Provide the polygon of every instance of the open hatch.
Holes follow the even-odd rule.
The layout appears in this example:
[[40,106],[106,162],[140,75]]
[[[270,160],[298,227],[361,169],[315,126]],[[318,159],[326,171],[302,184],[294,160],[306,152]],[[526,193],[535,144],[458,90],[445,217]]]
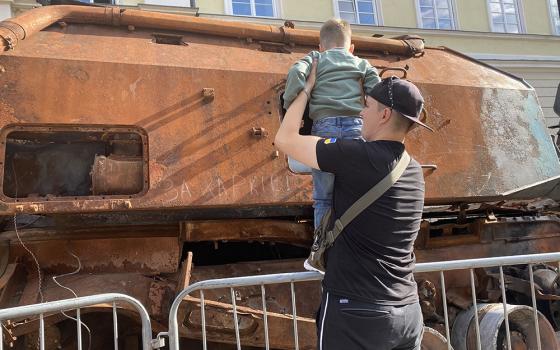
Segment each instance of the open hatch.
[[147,135],[142,129],[128,126],[86,126],[64,125],[12,125],[3,129],[0,135],[0,147],[5,159],[0,163],[2,171],[2,192],[5,201],[26,199],[45,200],[63,197],[103,196],[128,196],[139,195],[146,191],[148,186]]

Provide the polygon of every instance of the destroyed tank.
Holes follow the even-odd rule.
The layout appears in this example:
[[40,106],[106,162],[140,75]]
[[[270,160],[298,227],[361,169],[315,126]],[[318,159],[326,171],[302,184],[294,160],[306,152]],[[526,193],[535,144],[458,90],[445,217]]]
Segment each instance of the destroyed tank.
[[[0,170],[0,308],[116,291],[138,298],[151,314],[154,333],[166,330],[169,305],[178,292],[194,282],[213,278],[300,271],[312,239],[311,175],[291,169],[286,156],[276,150],[272,142],[283,116],[282,95],[289,66],[318,45],[318,31],[297,29],[289,22],[281,27],[124,9],[115,7],[53,6],[35,9],[0,23]],[[383,76],[397,75],[415,82],[426,99],[427,123],[436,130],[431,134],[416,128],[406,141],[408,150],[422,165],[427,186],[424,217],[415,247],[418,262],[551,252],[560,250],[560,221],[556,211],[560,165],[534,89],[519,78],[444,47],[424,47],[423,39],[413,36],[389,38],[353,36],[357,55],[369,60]],[[229,290],[206,293],[208,340],[214,349],[232,349],[236,335],[229,311]],[[290,287],[270,287],[267,291],[271,349],[292,349]],[[245,308],[239,319],[242,344],[248,348],[263,348],[262,319],[250,310],[259,305],[260,290],[248,288],[236,292],[237,305]],[[301,349],[315,348],[314,314],[320,299],[320,284],[308,282],[296,287]],[[444,333],[438,275],[417,274],[425,324]],[[468,274],[450,271],[446,276],[451,323],[470,306]],[[60,314],[46,316],[47,349],[74,349],[66,334],[76,331],[71,320]],[[180,321],[183,344],[196,344],[201,338],[201,317],[195,296],[183,302]],[[17,349],[36,347],[36,320],[28,319],[6,325],[5,344]],[[82,318],[95,336],[111,330],[109,305],[82,310]],[[477,269],[478,298],[498,303],[495,272]],[[535,278],[544,295],[559,295],[555,268],[536,265]],[[139,327],[122,309],[119,340],[125,349],[137,347]],[[554,298],[539,300],[540,310],[554,329],[560,329],[560,306]],[[527,301],[526,289],[508,284],[510,299],[522,306]],[[526,269],[513,267],[504,272],[521,286],[528,280]],[[94,336],[91,349],[104,349],[113,346]],[[454,336],[467,338],[467,331],[453,328]],[[309,119],[300,132],[309,133]]]

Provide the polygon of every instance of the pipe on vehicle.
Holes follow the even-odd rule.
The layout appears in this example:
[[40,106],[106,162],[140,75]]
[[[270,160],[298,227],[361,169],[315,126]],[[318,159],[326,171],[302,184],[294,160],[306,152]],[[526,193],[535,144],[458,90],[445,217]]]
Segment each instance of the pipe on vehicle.
[[[250,38],[254,40],[289,43],[304,45],[319,45],[319,31],[297,29],[268,25],[234,22],[196,17],[189,17],[173,14],[150,12],[139,10],[127,10],[116,7],[89,7],[66,5],[57,5],[38,8],[28,11],[17,17],[0,22],[1,51],[12,49],[21,41],[57,22],[125,26],[132,25],[139,28],[148,28],[164,30],[174,30],[238,38]],[[411,56],[423,51],[424,45],[423,40],[419,38],[400,38],[394,39],[353,36],[352,40],[356,48],[363,51],[375,51],[393,54]]]

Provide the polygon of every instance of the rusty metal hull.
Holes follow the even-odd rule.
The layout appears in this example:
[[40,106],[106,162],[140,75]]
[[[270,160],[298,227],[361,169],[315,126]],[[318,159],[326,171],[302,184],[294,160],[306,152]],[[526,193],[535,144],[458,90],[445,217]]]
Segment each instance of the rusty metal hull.
[[[168,306],[176,293],[195,281],[211,278],[301,270],[311,237],[311,175],[290,172],[286,157],[275,150],[272,140],[284,113],[281,98],[288,68],[318,43],[318,32],[107,8],[55,6],[28,12],[16,19],[0,23],[0,87],[0,255],[0,308],[67,297],[69,292],[54,283],[53,276],[80,296],[101,292],[120,292],[132,295],[147,306],[157,330],[163,330]],[[519,79],[445,48],[424,48],[421,39],[386,39],[354,37],[358,54],[389,74],[404,74],[418,85],[426,99],[428,122],[437,132],[430,135],[416,128],[406,141],[408,150],[425,168],[427,210],[415,248],[418,262],[559,251],[560,222],[553,199],[560,199],[560,165],[533,88]],[[271,301],[270,334],[272,348],[289,349],[292,345],[289,292],[280,288],[266,291]],[[228,345],[235,341],[227,292],[206,295],[209,341]],[[263,347],[262,320],[254,300],[257,290],[241,290],[236,304],[244,309],[240,324],[244,345]],[[314,348],[314,312],[320,296],[318,283],[297,290],[301,348]],[[194,297],[184,303],[182,336],[200,340],[199,301]],[[461,292],[469,284],[463,273],[448,273],[449,303],[466,309]],[[441,301],[434,294],[421,300],[425,318],[430,326],[441,332]],[[421,290],[438,289],[438,275],[418,275]],[[28,335],[33,323],[11,328],[12,335]],[[490,289],[485,296],[492,301]]]
[[[174,28],[190,28],[191,31],[170,31],[181,38],[180,45],[158,44],[154,36],[158,31],[138,27],[133,31],[109,26],[66,23],[61,27],[56,25],[20,40],[16,47],[0,56],[0,125],[68,124],[129,125],[144,129],[148,138],[149,190],[126,204],[126,210],[247,205],[262,206],[278,203],[286,205],[310,202],[311,176],[293,174],[288,169],[285,156],[275,154],[272,138],[279,125],[282,114],[280,100],[285,74],[290,65],[312,47],[306,46],[285,46],[283,52],[273,52],[248,31],[239,39],[214,31],[200,19],[182,18]],[[426,98],[429,122],[437,131],[429,135],[415,130],[407,141],[409,150],[422,164],[437,164],[437,171],[426,170],[426,203],[476,202],[502,199],[504,194],[560,175],[560,167],[551,141],[547,134],[534,90],[519,80],[446,49],[426,48],[422,55],[382,54],[363,45],[362,56],[378,67],[407,68],[407,77],[418,84]],[[40,213],[112,210],[109,198],[77,198],[59,195],[47,202],[41,198],[19,198],[19,204],[3,203],[1,210],[5,213],[17,211]],[[253,135],[252,128],[264,128],[264,135]],[[203,94],[203,89],[213,89],[211,99]],[[155,18],[148,27],[157,28]],[[197,31],[179,22],[198,27]],[[160,29],[172,30],[168,23]],[[110,196],[116,202],[120,196]]]

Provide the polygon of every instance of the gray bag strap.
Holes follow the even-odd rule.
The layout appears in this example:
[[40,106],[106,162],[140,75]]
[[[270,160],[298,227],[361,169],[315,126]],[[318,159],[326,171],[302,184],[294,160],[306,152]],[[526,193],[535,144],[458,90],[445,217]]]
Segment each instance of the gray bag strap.
[[411,159],[409,155],[405,150],[394,169],[360,198],[349,208],[346,211],[340,218],[335,221],[333,230],[331,231],[332,235],[329,240],[331,244],[349,223],[359,215],[364,210],[368,207],[386,192],[390,188],[394,185],[404,172],[410,162]]

